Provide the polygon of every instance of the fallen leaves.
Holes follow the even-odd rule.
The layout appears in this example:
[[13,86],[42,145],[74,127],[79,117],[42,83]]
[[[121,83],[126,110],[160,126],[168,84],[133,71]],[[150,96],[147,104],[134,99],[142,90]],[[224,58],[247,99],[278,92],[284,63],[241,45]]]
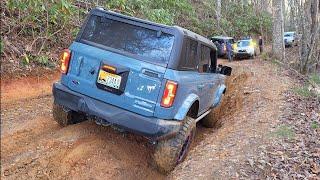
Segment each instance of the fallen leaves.
[[320,165],[319,165],[315,163],[314,162],[311,166],[311,171],[315,174],[319,174],[320,176],[319,172],[320,174],[320,166],[319,168]]
[[284,104],[281,108],[282,113],[281,114],[278,125],[274,127],[274,129],[270,137],[272,142],[266,145],[268,146],[260,151],[260,156],[253,156],[247,159],[240,172],[240,176],[245,177],[269,179],[314,179],[319,180],[320,174],[320,118],[319,114],[320,110],[320,102],[315,98],[301,98],[292,92],[289,91],[284,94]]

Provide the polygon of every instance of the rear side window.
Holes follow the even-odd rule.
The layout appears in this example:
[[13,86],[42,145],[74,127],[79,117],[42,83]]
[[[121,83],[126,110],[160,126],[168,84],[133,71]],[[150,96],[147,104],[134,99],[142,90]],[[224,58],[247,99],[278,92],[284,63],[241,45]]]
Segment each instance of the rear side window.
[[104,47],[111,48],[142,57],[148,61],[167,64],[169,60],[173,45],[174,40],[174,36],[170,34],[165,33],[126,23],[110,19],[103,17],[92,15],[89,19],[87,24],[79,41],[92,45],[97,44]]
[[199,64],[199,71],[200,73],[204,73],[209,72],[209,66],[211,61],[210,52],[211,54],[211,49],[208,47],[204,45],[201,45],[201,56]]
[[220,44],[224,43],[224,40],[222,39],[217,39],[213,38],[212,41],[213,43],[218,42]]
[[185,41],[185,56],[180,64],[180,69],[183,70],[195,70],[198,68],[196,67],[198,63],[197,56],[198,42],[190,39],[188,38],[186,38]]

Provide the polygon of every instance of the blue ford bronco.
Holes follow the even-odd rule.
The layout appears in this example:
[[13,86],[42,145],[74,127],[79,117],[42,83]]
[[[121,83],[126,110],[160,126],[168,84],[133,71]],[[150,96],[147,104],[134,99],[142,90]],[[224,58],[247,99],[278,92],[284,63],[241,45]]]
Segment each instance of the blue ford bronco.
[[200,121],[207,127],[213,127],[217,118],[211,110],[218,107],[226,88],[224,83],[226,75],[231,75],[232,68],[225,66],[217,66],[217,52],[215,46],[210,40],[190,31],[177,26],[168,26],[132,17],[127,16],[100,8],[94,8],[89,14],[75,40],[68,49],[64,50],[60,57],[62,75],[60,81],[53,84],[53,94],[54,98],[53,111],[53,117],[62,127],[89,119],[94,119],[98,125],[112,125],[144,136],[155,142],[154,159],[155,164],[161,172],[169,172],[185,158],[195,135],[196,123]]

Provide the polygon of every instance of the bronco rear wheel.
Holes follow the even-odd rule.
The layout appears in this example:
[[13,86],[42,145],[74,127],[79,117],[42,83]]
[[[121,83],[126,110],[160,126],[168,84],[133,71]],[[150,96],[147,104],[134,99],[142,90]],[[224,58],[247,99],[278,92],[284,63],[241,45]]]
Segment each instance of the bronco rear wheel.
[[86,116],[77,112],[67,109],[62,106],[57,104],[53,104],[53,110],[52,108],[53,113],[53,117],[56,122],[58,122],[59,125],[64,127],[69,125],[78,123],[83,121],[86,120]]
[[170,139],[159,141],[156,147],[156,149],[153,157],[156,165],[159,171],[163,173],[167,173],[171,171],[175,168],[175,166],[182,162],[183,162],[187,155],[194,138],[196,129],[196,123],[194,119],[190,117],[185,117],[184,122],[176,136]]

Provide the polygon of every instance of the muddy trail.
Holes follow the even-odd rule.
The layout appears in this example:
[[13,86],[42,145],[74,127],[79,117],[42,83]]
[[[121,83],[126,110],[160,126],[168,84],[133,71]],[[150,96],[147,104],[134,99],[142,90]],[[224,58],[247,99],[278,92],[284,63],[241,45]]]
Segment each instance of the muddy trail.
[[228,89],[224,99],[220,113],[221,117],[221,128],[209,129],[198,125],[196,140],[186,160],[181,164],[169,175],[159,174],[152,164],[152,157],[153,146],[145,138],[126,132],[121,132],[111,127],[98,126],[92,120],[62,128],[52,119],[51,110],[52,103],[51,84],[59,78],[59,74],[54,74],[50,76],[26,78],[1,83],[1,179],[164,179],[169,178],[178,179],[195,178],[210,179],[214,177],[218,179],[237,177],[240,165],[246,158],[257,154],[259,145],[270,140],[267,135],[270,128],[277,122],[282,102],[281,95],[290,85],[288,78],[279,75],[274,65],[256,59],[229,63],[234,69],[233,75],[226,80]]

